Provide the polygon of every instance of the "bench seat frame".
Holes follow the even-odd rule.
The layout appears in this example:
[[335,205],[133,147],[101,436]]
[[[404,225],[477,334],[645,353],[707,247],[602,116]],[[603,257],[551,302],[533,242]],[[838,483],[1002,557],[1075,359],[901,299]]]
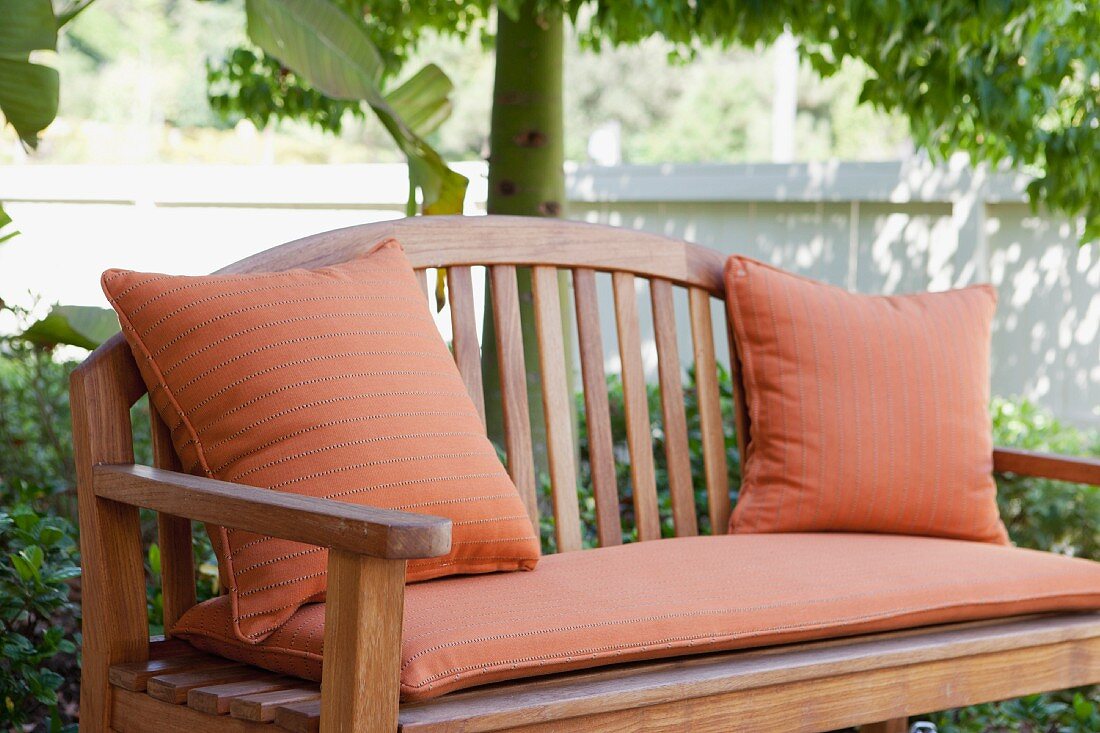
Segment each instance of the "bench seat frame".
[[[129,410],[146,391],[125,341],[116,335],[73,372],[71,384],[83,568],[83,660],[80,727],[82,731],[272,731],[272,724],[211,715],[110,684],[114,665],[141,663],[151,657],[138,507],[157,511],[166,629],[196,602],[190,522],[202,521],[329,547],[324,666],[318,714],[301,725],[331,733],[379,731],[694,731],[758,730],[817,731],[854,725],[878,733],[902,731],[906,715],[1100,682],[1100,614],[1066,614],[955,625],[798,645],[633,664],[488,686],[402,707],[398,698],[405,560],[446,554],[450,544],[450,524],[445,520],[257,489],[179,473],[167,428],[153,415],[154,468],[135,465]],[[363,225],[298,240],[231,265],[221,272],[266,271],[333,264],[355,257],[391,235],[399,238],[415,268],[446,267],[450,292],[456,361],[475,403],[483,409],[469,267],[489,266],[500,355],[509,471],[536,520],[526,398],[514,287],[517,268],[530,268],[535,297],[557,547],[581,549],[569,421],[548,418],[569,409],[563,369],[547,357],[562,341],[557,268],[573,270],[586,401],[592,416],[606,411],[599,332],[592,333],[595,271],[612,274],[635,486],[652,485],[652,467],[637,459],[651,453],[637,330],[634,277],[648,279],[653,302],[666,428],[672,439],[683,411],[672,309],[672,286],[687,288],[699,381],[710,524],[722,531],[730,513],[710,316],[710,298],[722,298],[722,256],[717,252],[665,237],[599,226],[511,217],[431,217]],[[991,462],[997,472],[1100,485],[1100,461],[996,448]],[[696,534],[694,514],[682,510],[686,456],[670,447],[669,460],[677,534]],[[613,542],[614,485],[593,468],[601,542]],[[657,539],[655,489],[634,492],[639,537]],[[750,430],[740,391],[736,354],[731,352],[738,439],[742,448]]]

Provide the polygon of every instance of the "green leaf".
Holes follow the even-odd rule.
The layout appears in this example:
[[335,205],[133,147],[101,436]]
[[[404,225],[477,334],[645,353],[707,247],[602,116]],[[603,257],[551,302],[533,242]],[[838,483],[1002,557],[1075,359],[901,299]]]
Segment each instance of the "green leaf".
[[119,330],[119,325],[117,317],[112,310],[90,306],[57,306],[53,307],[47,316],[33,324],[21,334],[22,338],[45,347],[51,347],[59,345],[70,345],[93,350]]
[[[363,100],[370,106],[408,160],[411,187],[421,190],[423,214],[461,213],[468,180],[448,167],[436,151],[421,139],[415,130],[385,98],[379,87],[383,67],[379,53],[362,26],[328,0],[246,0],[249,37],[267,53],[277,58],[319,91],[334,99]],[[441,72],[428,70],[416,83],[424,85],[437,94]],[[424,111],[417,111],[417,118],[422,125],[432,124],[434,115],[430,102]],[[398,88],[398,101],[408,112],[413,105]]]
[[32,148],[37,146],[39,132],[47,127],[55,118],[58,106],[59,78],[56,69],[22,60],[0,58],[0,110],[25,144]]
[[455,86],[442,70],[434,64],[428,64],[399,86],[386,94],[386,100],[394,112],[419,136],[424,136],[434,132],[450,115],[453,108],[449,97]]
[[10,560],[18,575],[23,581],[28,582],[38,577],[38,570],[21,554],[11,554]]
[[161,555],[159,545],[153,542],[148,549],[148,561],[151,572],[153,575],[158,576],[161,574]]
[[4,21],[0,25],[0,57],[24,61],[31,52],[37,50],[55,50],[57,41],[57,26],[50,0],[3,0]]
[[0,244],[14,237],[19,234],[19,231],[9,227],[13,222],[12,221],[11,217],[5,212],[2,206],[0,206]]
[[42,528],[39,534],[38,538],[39,544],[50,547],[58,543],[65,536],[63,531],[57,527],[47,525]]

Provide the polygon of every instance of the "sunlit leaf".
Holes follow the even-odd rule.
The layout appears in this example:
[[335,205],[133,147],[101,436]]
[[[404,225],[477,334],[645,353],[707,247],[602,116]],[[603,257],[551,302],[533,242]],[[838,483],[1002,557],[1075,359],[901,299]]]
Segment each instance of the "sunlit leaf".
[[0,22],[0,57],[18,60],[25,60],[31,52],[38,50],[55,50],[57,41],[57,27],[52,6],[50,0],[3,0],[3,22]]
[[[383,69],[380,55],[363,27],[328,0],[246,0],[249,37],[266,53],[277,58],[316,89],[333,99],[362,100],[369,105],[408,160],[411,186],[420,190],[423,214],[461,214],[468,180],[450,169],[435,150],[422,140],[413,127],[390,105],[379,86]],[[429,71],[416,82],[434,90],[439,87],[438,73]],[[430,105],[426,111],[415,110],[421,125],[431,124],[433,116]],[[399,102],[408,111],[412,104],[399,93]]]
[[57,113],[59,89],[59,77],[56,69],[22,60],[0,57],[0,112],[15,129],[21,140],[30,147],[36,147],[39,133],[53,121]]
[[89,306],[54,306],[46,317],[34,323],[21,334],[22,338],[44,347],[52,347],[60,345],[70,345],[88,349],[94,349],[119,330],[119,322],[113,310]]
[[20,232],[12,227],[12,218],[4,210],[0,205],[0,244],[18,235]]

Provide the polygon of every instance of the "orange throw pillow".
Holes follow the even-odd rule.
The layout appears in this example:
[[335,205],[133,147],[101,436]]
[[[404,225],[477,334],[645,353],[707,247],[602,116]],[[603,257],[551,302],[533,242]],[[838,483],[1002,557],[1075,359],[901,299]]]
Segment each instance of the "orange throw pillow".
[[[331,268],[229,276],[182,277],[117,270],[104,272],[103,288],[119,316],[156,409],[172,431],[172,440],[186,471],[222,480],[334,500],[447,517],[453,521],[453,545],[448,556],[408,562],[409,582],[456,574],[533,569],[539,557],[538,540],[516,489],[497,457],[445,343],[439,335],[413,271],[398,243],[392,240],[379,245],[363,257]],[[305,603],[325,599],[327,552],[322,548],[220,527],[208,527],[231,598],[233,631],[244,642],[259,643]]]
[[946,292],[884,297],[859,295],[782,271],[752,259],[734,256],[725,265],[726,299],[742,371],[750,427],[740,497],[729,526],[732,532],[854,531],[924,535],[1003,543],[1009,542],[998,513],[992,471],[991,425],[988,412],[991,323],[996,303],[996,290],[984,285]]

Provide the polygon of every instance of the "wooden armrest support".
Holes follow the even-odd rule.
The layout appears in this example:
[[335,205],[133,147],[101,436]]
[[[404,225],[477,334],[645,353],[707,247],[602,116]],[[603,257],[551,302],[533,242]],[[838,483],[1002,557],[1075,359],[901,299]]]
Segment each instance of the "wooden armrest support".
[[326,499],[279,492],[139,465],[97,465],[93,470],[95,494],[110,500],[223,526],[385,559],[410,559],[436,557],[449,553],[451,541],[451,522],[444,518],[369,507]]
[[1010,448],[995,448],[993,452],[994,472],[1004,473],[1100,486],[1100,459],[1085,457],[1071,457]]

